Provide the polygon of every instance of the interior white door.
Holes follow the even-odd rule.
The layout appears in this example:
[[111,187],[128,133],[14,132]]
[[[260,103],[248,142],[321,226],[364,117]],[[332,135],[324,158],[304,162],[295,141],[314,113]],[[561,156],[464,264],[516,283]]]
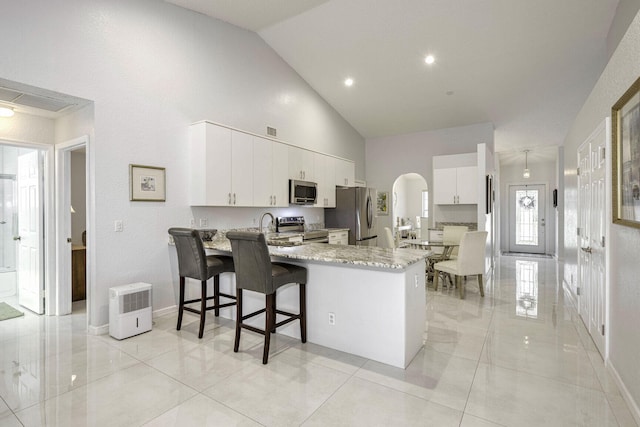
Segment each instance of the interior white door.
[[606,266],[605,239],[607,223],[605,219],[605,208],[607,204],[606,189],[606,168],[605,153],[606,135],[602,126],[602,132],[597,133],[591,145],[591,155],[593,167],[591,174],[591,226],[590,245],[591,249],[590,258],[591,282],[591,298],[592,303],[589,327],[590,332],[596,345],[603,356],[605,355],[605,341],[604,337],[606,290]]
[[591,185],[590,179],[591,175],[591,145],[588,141],[580,147],[578,151],[578,163],[580,170],[578,177],[578,242],[579,246],[578,255],[577,289],[576,292],[578,300],[578,309],[584,323],[588,327],[590,320],[590,299],[592,295],[591,288],[590,246],[591,224],[591,208],[592,204]]
[[587,327],[593,340],[601,354],[605,357],[605,348],[606,286],[607,282],[606,251],[605,247],[607,231],[606,207],[608,202],[606,177],[607,173],[606,148],[608,132],[604,122],[596,130],[578,150],[578,162],[580,169],[578,177],[578,218],[579,234],[578,241],[580,245],[578,256],[579,311],[584,323]]
[[546,249],[546,235],[545,231],[546,213],[546,186],[543,184],[533,184],[529,185],[509,185],[509,251],[511,252],[544,254]]
[[44,282],[42,274],[42,251],[43,247],[41,239],[43,224],[43,204],[41,186],[41,171],[40,152],[33,150],[18,156],[18,226],[19,234],[16,238],[18,242],[18,274],[19,304],[28,309],[38,314],[44,314]]

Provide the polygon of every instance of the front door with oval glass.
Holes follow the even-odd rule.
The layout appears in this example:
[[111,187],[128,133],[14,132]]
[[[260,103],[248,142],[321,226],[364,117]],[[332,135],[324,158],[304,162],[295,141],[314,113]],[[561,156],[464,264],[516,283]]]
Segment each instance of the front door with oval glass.
[[544,254],[546,249],[545,221],[546,205],[546,186],[543,184],[536,184],[532,185],[509,185],[509,251],[519,253],[529,253]]

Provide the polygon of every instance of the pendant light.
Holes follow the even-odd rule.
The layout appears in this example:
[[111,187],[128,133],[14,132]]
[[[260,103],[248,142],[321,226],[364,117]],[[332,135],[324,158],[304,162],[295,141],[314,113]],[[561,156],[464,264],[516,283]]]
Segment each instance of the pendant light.
[[528,166],[528,152],[531,150],[524,150],[525,154],[525,168],[523,172],[523,178],[528,179],[530,178],[530,172]]

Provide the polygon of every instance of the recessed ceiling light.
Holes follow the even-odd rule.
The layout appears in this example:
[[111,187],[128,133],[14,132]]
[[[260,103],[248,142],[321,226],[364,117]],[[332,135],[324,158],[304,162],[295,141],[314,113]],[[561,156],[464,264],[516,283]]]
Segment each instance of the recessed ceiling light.
[[0,107],[0,117],[11,117],[14,115],[14,111],[13,108],[4,107]]
[[425,62],[430,65],[431,63],[432,65],[435,61],[435,59],[433,55],[427,55],[425,59]]
[[344,82],[345,86],[350,87],[354,84],[354,80],[351,78],[346,78]]
[[450,90],[448,91],[446,91],[446,95],[450,96],[454,94],[454,91]]

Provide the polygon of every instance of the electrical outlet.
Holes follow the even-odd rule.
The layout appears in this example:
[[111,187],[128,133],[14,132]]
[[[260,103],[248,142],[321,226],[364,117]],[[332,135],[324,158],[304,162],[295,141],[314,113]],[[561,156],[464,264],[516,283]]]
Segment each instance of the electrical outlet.
[[195,226],[195,220],[193,217],[190,221],[190,228],[194,228]]
[[414,287],[417,288],[418,288],[419,283],[419,279],[417,274],[415,275],[414,276]]
[[205,218],[201,218],[200,221],[200,227],[207,227],[208,225],[208,220]]
[[114,223],[114,231],[117,232],[122,232],[123,230],[123,221],[121,220],[116,220]]
[[329,324],[331,325],[335,325],[336,320],[335,315],[335,313],[331,312],[329,312],[328,315]]

